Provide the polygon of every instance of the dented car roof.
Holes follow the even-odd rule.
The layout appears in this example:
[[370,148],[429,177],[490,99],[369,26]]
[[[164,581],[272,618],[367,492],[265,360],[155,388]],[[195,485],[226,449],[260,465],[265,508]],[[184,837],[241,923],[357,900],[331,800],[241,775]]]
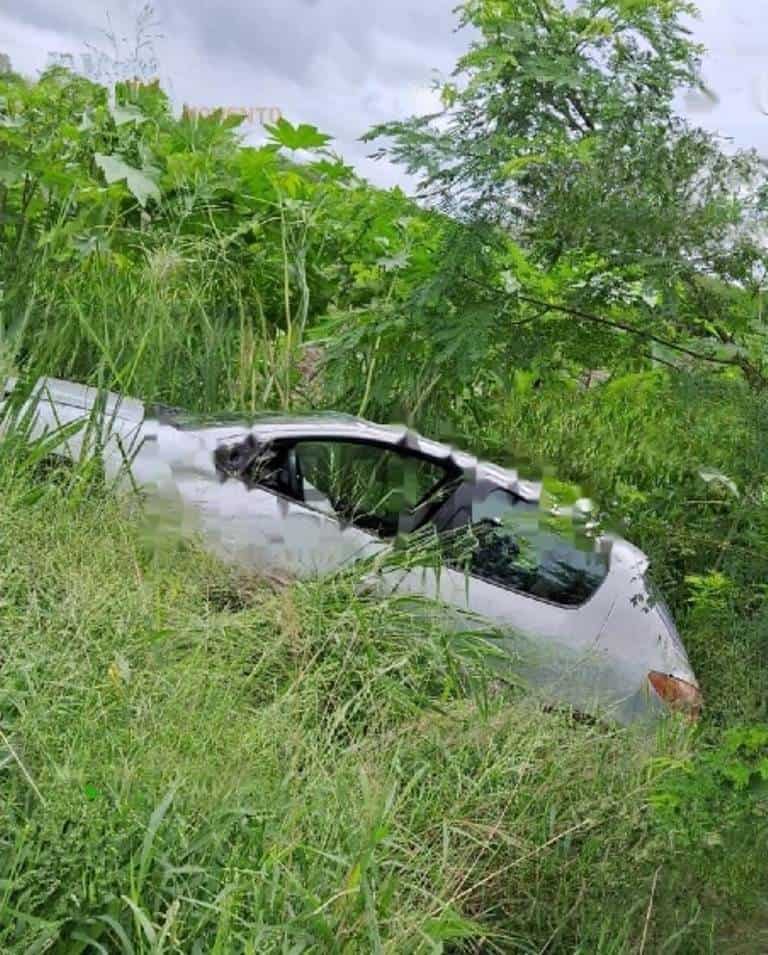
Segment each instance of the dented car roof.
[[[86,410],[94,407],[101,400],[106,417],[158,423],[184,431],[202,432],[213,445],[221,441],[232,441],[250,434],[262,442],[286,439],[307,438],[372,441],[387,446],[415,451],[440,461],[453,463],[465,473],[494,482],[528,501],[539,501],[541,493],[541,483],[521,479],[517,471],[479,460],[472,455],[427,438],[404,425],[378,424],[352,415],[336,412],[317,412],[301,414],[267,412],[249,413],[195,414],[160,404],[149,404],[114,393],[60,379],[45,377],[37,381],[32,393],[41,398],[49,397],[53,402]],[[17,378],[6,380],[5,391],[9,395],[19,382]]]

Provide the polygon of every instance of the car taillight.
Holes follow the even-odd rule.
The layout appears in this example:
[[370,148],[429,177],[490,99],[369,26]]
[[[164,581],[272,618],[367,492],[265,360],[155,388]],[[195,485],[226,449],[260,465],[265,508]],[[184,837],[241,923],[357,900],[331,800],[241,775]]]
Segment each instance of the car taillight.
[[651,671],[648,675],[649,682],[660,699],[673,711],[683,713],[693,720],[697,719],[700,715],[703,701],[701,693],[697,686],[679,678],[656,671]]

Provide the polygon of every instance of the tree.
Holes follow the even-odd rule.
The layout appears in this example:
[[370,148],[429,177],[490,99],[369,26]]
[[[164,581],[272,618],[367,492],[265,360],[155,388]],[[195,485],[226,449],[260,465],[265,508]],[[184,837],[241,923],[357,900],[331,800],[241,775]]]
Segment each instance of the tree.
[[[611,348],[600,361],[655,358],[673,364],[699,355],[713,365],[738,367],[753,384],[765,385],[765,328],[759,320],[765,257],[760,240],[765,221],[759,198],[765,175],[755,152],[727,153],[718,137],[694,126],[674,111],[678,92],[702,85],[699,71],[702,48],[693,42],[683,19],[696,13],[689,0],[541,0],[468,0],[461,8],[461,25],[474,27],[478,36],[442,90],[443,112],[374,127],[367,138],[389,137],[390,144],[378,149],[420,177],[420,196],[474,228],[482,224],[485,248],[490,225],[496,236],[496,264],[512,269],[513,289],[496,278],[491,283],[520,317],[527,307],[545,309],[541,320],[559,324],[555,335],[540,334],[543,349],[562,341],[564,322],[628,336],[635,346]],[[523,258],[526,264],[524,276],[514,269]]]

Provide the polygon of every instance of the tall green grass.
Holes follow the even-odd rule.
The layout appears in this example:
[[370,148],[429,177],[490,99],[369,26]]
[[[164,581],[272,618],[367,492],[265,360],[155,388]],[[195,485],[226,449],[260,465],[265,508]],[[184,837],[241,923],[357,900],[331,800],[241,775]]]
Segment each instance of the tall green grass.
[[122,269],[113,262],[95,256],[78,264],[55,289],[52,303],[39,303],[33,329],[26,335],[21,360],[34,356],[37,364],[55,376],[102,383],[123,393],[203,410],[224,406],[251,407],[266,393],[267,402],[275,397],[265,385],[269,372],[254,350],[263,333],[246,299],[244,284],[228,271],[226,261],[216,261],[207,248],[196,248],[194,257],[185,256],[183,247],[156,250],[140,269]]
[[198,411],[275,408],[287,410],[310,401],[301,370],[311,298],[307,277],[310,204],[295,202],[288,213],[279,194],[258,226],[251,221],[243,228],[260,228],[275,219],[277,231],[272,244],[249,254],[238,245],[239,233],[222,235],[212,226],[206,234],[183,234],[181,221],[172,229],[150,233],[117,227],[124,252],[99,248],[83,255],[49,256],[44,249],[37,257],[34,278],[19,274],[10,278],[8,296],[24,308],[7,329],[0,323],[0,375],[20,368],[96,384],[151,401],[161,401]]
[[[191,543],[156,537],[85,470],[39,477],[0,468],[0,789],[0,950],[11,952],[584,952],[708,952],[762,950],[729,947],[730,932],[739,919],[757,920],[763,854],[690,852],[657,819],[651,805],[665,776],[656,759],[687,759],[690,730],[670,725],[655,739],[540,712],[531,701],[485,687],[470,647],[443,632],[437,618],[395,600],[361,596],[354,577],[277,589],[232,574]],[[707,859],[706,878],[694,870]]]

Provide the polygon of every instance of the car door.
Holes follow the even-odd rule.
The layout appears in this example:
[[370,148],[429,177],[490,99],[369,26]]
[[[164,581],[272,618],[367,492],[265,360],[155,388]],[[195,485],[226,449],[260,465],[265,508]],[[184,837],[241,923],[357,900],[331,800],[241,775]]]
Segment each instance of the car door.
[[283,513],[284,534],[291,550],[299,550],[298,563],[314,575],[331,572],[354,560],[374,555],[387,547],[387,540],[418,523],[434,489],[444,484],[450,475],[445,465],[410,451],[359,439],[309,436],[276,446],[293,458],[294,484],[288,506]]
[[322,576],[378,551],[419,512],[415,505],[424,505],[424,494],[447,477],[447,469],[421,456],[366,440],[319,437],[261,440],[249,433],[220,436],[216,442],[206,433],[161,429],[159,436],[161,457],[170,464],[170,480],[164,483],[178,494],[186,528],[199,531],[210,548],[222,557],[261,572],[300,577]]
[[[384,584],[387,590],[427,596],[443,604],[453,627],[485,631],[503,652],[515,673],[554,698],[591,710],[597,702],[607,705],[617,701],[615,665],[599,639],[616,597],[616,587],[610,573],[610,556],[596,550],[593,543],[553,528],[549,517],[534,503],[524,502],[500,488],[486,487],[474,496],[464,488],[454,503],[456,511],[448,520],[443,516],[441,531],[444,539],[451,539],[440,568],[420,567],[402,572],[388,571]],[[468,537],[472,548],[471,558],[466,559]]]
[[338,519],[328,503],[325,508],[317,495],[308,504],[300,487],[294,487],[289,479],[289,465],[296,466],[292,443],[260,442],[247,430],[212,429],[184,430],[162,424],[134,462],[133,471],[148,477],[142,483],[158,521],[167,526],[179,526],[184,534],[199,536],[207,548],[224,560],[256,572],[281,577],[307,578],[332,572],[377,543],[372,535]]

